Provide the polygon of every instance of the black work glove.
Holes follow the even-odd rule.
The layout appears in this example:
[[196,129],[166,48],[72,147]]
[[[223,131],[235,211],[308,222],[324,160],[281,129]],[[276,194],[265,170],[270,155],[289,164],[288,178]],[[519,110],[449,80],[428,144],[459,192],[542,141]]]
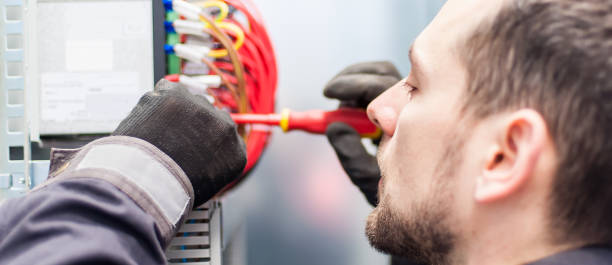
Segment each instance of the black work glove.
[[[326,86],[324,90],[324,96],[341,100],[340,107],[366,108],[370,102],[387,89],[401,80],[401,76],[395,67],[390,62],[373,62],[356,64],[348,67],[333,78]],[[330,143],[334,149],[345,171],[353,183],[357,185],[371,205],[376,206],[377,202],[378,183],[380,179],[380,171],[375,157],[369,154],[362,144],[360,135],[351,127],[343,123],[334,123],[327,127],[326,134]]]
[[127,118],[123,120],[112,135],[118,135],[135,137],[146,141],[154,145],[175,161],[187,175],[191,182],[195,195],[194,208],[207,201],[227,185],[239,177],[246,164],[246,156],[245,145],[236,130],[236,125],[231,118],[228,113],[217,109],[203,97],[190,94],[185,88],[179,85],[162,79],[157,83],[153,92],[148,92],[143,96]]

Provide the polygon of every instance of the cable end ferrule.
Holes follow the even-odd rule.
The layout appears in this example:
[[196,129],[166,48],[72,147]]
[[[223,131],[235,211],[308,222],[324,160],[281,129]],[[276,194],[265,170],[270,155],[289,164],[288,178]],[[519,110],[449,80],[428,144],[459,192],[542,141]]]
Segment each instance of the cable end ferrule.
[[185,44],[178,44],[174,45],[174,51],[178,57],[182,58],[189,61],[197,63],[202,63],[202,61],[210,52],[210,48],[206,47],[183,45]]
[[163,0],[163,4],[165,9],[167,10],[165,11],[172,11],[173,9],[173,1],[171,0]]
[[168,54],[175,54],[174,46],[173,46],[169,44],[165,44],[164,47],[165,53]]
[[173,22],[173,27],[176,32],[181,34],[202,35],[203,35],[206,28],[205,24],[204,24],[200,22],[184,20],[177,20]]
[[180,78],[180,75],[178,74],[169,74],[171,75],[167,75],[163,78],[171,82],[179,82]]
[[164,21],[164,27],[166,31],[166,32],[171,33],[176,33],[176,31],[172,22],[170,21]]
[[186,18],[190,20],[199,20],[199,15],[202,11],[202,9],[201,8],[197,6],[182,0],[173,0],[172,2],[172,6],[175,11]]

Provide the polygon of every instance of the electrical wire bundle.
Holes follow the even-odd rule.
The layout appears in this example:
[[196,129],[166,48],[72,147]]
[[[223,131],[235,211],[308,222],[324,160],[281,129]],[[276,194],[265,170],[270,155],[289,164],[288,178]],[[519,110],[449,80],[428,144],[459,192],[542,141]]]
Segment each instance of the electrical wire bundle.
[[[214,105],[233,114],[240,113],[274,113],[275,95],[277,84],[277,68],[274,50],[259,13],[250,0],[211,0],[203,1],[163,0],[167,11],[166,18],[167,43],[165,49],[168,56],[168,80],[184,84],[194,93],[205,94]],[[268,126],[249,125],[241,124],[238,130],[246,141],[248,161],[243,175],[252,169],[260,157],[272,132]]]

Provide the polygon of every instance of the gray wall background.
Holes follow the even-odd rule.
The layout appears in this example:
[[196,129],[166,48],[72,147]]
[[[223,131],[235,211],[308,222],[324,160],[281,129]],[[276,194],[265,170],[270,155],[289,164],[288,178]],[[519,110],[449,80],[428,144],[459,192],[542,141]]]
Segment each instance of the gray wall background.
[[[289,264],[295,265],[386,264],[389,259],[370,247],[364,234],[365,220],[371,209],[356,187],[352,185],[340,166],[325,137],[297,132],[285,134],[277,129],[260,163],[247,180],[229,194],[224,213],[224,219],[245,220],[244,226],[246,239],[246,263],[252,265]],[[346,66],[353,63],[372,60],[389,60],[395,63],[404,76],[409,72],[408,49],[414,39],[433,17],[444,2],[443,0],[313,0],[307,1],[253,0],[262,13],[276,49],[278,59],[280,80],[277,95],[277,110],[286,107],[294,110],[325,109],[330,110],[337,107],[337,102],[323,98],[322,91],[325,83]]]

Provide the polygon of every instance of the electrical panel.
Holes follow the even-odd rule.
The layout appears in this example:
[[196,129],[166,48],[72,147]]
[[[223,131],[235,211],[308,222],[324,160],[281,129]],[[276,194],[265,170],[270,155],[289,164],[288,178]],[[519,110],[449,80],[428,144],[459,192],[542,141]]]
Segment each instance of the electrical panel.
[[[3,24],[0,28],[0,114],[0,200],[23,195],[46,179],[49,166],[48,155],[50,147],[69,148],[79,147],[94,139],[108,135],[130,111],[144,93],[153,89],[155,81],[163,78],[183,84],[193,93],[205,96],[218,107],[230,112],[274,113],[274,97],[277,79],[274,52],[259,14],[248,0],[225,0],[189,1],[175,0],[3,0],[0,4]],[[210,201],[190,214],[166,252],[169,264],[222,264],[222,251],[232,243],[223,240],[220,199]],[[249,156],[248,170],[254,166],[266,145],[271,130],[265,128],[242,126],[240,131],[246,139]]]
[[30,84],[33,91],[37,91],[31,98],[38,109],[31,110],[30,125],[32,138],[36,139],[38,135],[97,134],[110,133],[129,112],[141,95],[152,88],[154,83],[152,0],[78,1],[56,0],[36,2],[30,12],[36,13],[31,15],[29,39],[33,43],[26,52],[31,55],[26,62],[30,68],[26,72],[26,82]]

